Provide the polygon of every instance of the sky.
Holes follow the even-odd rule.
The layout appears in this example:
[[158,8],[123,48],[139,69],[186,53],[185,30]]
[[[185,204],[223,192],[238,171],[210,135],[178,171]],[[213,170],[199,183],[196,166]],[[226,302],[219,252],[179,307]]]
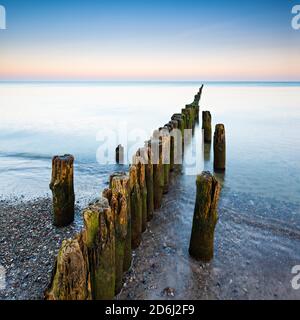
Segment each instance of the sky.
[[291,26],[292,8],[299,0],[254,0],[250,1],[224,0],[151,0],[129,1],[95,0],[42,0],[0,0],[0,5],[5,6],[7,30],[0,30],[0,80],[175,80],[232,81],[300,81],[300,30],[296,31]]

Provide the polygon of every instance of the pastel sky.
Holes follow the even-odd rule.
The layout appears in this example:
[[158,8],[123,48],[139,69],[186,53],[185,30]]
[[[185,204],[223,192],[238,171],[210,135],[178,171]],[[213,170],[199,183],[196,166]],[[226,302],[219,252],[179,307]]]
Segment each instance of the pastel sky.
[[233,80],[245,80],[300,81],[300,32],[291,28],[292,7],[300,1],[278,0],[254,0],[250,1],[236,0],[159,0],[121,1],[103,0],[42,0],[0,0],[0,4],[6,8],[7,22],[7,30],[0,30],[0,80]]

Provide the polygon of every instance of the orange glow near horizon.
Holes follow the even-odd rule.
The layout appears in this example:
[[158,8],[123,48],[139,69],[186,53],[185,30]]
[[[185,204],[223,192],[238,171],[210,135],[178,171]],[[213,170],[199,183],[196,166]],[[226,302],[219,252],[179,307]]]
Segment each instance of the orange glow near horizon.
[[203,53],[185,54],[181,52],[170,55],[141,54],[124,55],[124,58],[117,55],[103,55],[95,53],[90,54],[77,52],[73,53],[69,52],[28,52],[24,53],[18,52],[0,53],[0,79],[8,80],[12,79],[53,80],[126,80],[142,79],[149,80],[193,80],[197,79],[216,80],[248,80],[295,81],[299,80],[300,70],[300,65],[297,61],[299,53],[282,50],[274,52],[270,58],[270,52],[242,52],[227,51],[215,54]]

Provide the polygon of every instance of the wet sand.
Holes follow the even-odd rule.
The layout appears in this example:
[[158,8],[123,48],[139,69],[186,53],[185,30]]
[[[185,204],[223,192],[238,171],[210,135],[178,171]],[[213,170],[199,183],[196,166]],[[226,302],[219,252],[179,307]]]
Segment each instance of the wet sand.
[[[263,219],[256,210],[255,200],[246,201],[243,194],[244,209],[235,210],[237,194],[233,197],[232,202],[225,197],[221,197],[219,213],[219,221],[216,229],[215,254],[214,260],[208,264],[203,264],[192,259],[188,254],[188,249],[194,205],[195,193],[195,176],[180,176],[172,175],[172,185],[169,193],[165,196],[161,210],[157,211],[153,220],[149,225],[147,232],[143,236],[143,241],[140,247],[136,250],[132,270],[128,273],[124,287],[117,299],[275,299],[300,299],[300,290],[296,291],[291,286],[292,275],[291,270],[293,266],[300,263],[300,230],[293,226],[275,222],[271,223],[269,219]],[[271,216],[276,209],[274,204],[270,209]],[[298,207],[284,210],[296,210],[299,215]]]

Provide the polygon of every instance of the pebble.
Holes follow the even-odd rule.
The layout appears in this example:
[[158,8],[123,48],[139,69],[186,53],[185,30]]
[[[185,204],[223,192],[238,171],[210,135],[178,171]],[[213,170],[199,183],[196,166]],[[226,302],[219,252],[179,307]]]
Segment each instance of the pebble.
[[0,212],[0,228],[1,232],[0,245],[0,258],[1,264],[6,268],[6,286],[4,290],[0,290],[0,300],[30,300],[43,299],[44,292],[50,280],[52,273],[53,264],[61,243],[63,239],[75,235],[80,227],[74,223],[68,227],[59,229],[55,228],[52,224],[51,203],[51,199],[37,199],[27,202],[23,202],[23,200],[13,201],[1,201]]

